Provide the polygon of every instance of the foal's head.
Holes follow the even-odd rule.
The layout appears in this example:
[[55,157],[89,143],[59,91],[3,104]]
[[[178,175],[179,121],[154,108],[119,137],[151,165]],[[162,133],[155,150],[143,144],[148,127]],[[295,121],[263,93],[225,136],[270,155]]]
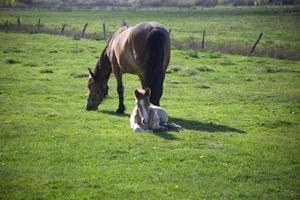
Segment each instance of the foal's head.
[[148,123],[149,117],[149,111],[150,101],[149,99],[151,94],[151,90],[148,88],[145,90],[135,90],[134,95],[136,100],[137,112],[141,120],[141,123],[144,124]]
[[88,85],[87,86],[89,90],[86,107],[86,110],[97,110],[97,109],[99,105],[107,95],[108,93],[108,87],[107,82],[103,81],[96,77],[94,73],[89,69],[90,75],[90,77],[88,81]]

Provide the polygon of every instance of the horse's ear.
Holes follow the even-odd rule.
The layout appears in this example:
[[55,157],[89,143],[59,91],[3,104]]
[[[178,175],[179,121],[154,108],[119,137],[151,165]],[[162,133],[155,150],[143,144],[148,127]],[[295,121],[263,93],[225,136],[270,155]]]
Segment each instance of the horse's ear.
[[94,81],[95,79],[96,81],[96,77],[95,74],[90,70],[92,69],[88,68],[90,74]]
[[136,89],[134,92],[134,94],[135,98],[139,99],[140,98],[142,94]]
[[149,97],[151,96],[151,92],[150,88],[146,88],[145,93],[146,96]]

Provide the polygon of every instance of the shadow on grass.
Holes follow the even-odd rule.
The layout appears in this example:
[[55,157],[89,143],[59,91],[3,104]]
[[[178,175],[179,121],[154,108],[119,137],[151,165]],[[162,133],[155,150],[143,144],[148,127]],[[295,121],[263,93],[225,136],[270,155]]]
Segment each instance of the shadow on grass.
[[196,120],[192,120],[184,119],[173,117],[169,117],[169,121],[172,122],[173,122],[183,127],[183,129],[199,131],[206,132],[233,132],[242,134],[246,134],[247,133],[243,131],[235,128],[224,125],[220,125],[218,124],[201,122]]
[[[169,140],[176,140],[180,139],[171,134],[165,131],[161,131],[163,132],[153,132],[153,134],[159,137]],[[102,110],[99,112],[103,112],[102,113],[111,115],[119,117],[128,117],[129,119],[130,115],[131,114],[126,113],[122,114],[120,114],[114,111],[106,110]]]
[[104,110],[99,111],[105,114],[113,115],[119,117],[128,117],[129,119],[130,115],[129,113],[120,114],[114,111]]
[[[233,132],[241,134],[245,134],[247,133],[242,130],[224,125],[222,125],[211,123],[207,123],[195,120],[191,120],[173,117],[169,117],[169,122],[172,122],[177,124],[183,127],[183,129],[198,131],[205,132],[225,132],[223,133],[229,132]],[[159,137],[169,140],[178,140],[179,138],[168,132],[164,131],[160,132],[153,132],[153,134]],[[120,114],[114,111],[105,110],[101,110],[102,113],[112,115],[119,117],[130,117],[130,114],[126,113],[122,114]],[[173,130],[169,130],[172,131],[178,132],[179,131]]]
[[180,139],[175,136],[165,131],[160,131],[162,132],[153,132],[153,134],[159,137],[169,140],[178,140]]

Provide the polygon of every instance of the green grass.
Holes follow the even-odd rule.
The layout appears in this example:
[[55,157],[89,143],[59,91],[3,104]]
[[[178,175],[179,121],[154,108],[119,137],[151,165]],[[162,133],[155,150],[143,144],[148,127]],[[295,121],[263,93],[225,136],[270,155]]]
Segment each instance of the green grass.
[[87,28],[87,32],[102,32],[102,23],[106,23],[107,31],[114,32],[119,26],[123,19],[130,24],[136,24],[142,21],[156,21],[161,23],[172,30],[171,36],[177,40],[185,40],[193,38],[201,40],[203,30],[206,30],[206,41],[221,44],[232,44],[246,46],[250,50],[259,33],[263,32],[264,34],[258,48],[290,49],[296,51],[300,51],[300,27],[298,22],[300,21],[300,11],[299,7],[249,7],[239,8],[225,7],[223,8],[184,9],[163,10],[118,10],[114,11],[108,10],[84,10],[62,11],[40,10],[0,10],[0,22],[4,23],[7,19],[11,23],[16,23],[18,15],[21,19],[21,23],[30,24],[37,24],[39,18],[41,19],[41,23],[47,27],[56,28],[60,30],[63,24],[67,24],[66,30],[81,31],[85,23],[89,23]]
[[[86,95],[87,68],[94,66],[104,45],[104,41],[74,40],[70,38],[40,34],[0,33],[0,199],[244,199],[299,199],[300,177],[299,137],[300,123],[300,83],[299,78],[300,62],[265,58],[236,56],[207,52],[172,50],[171,62],[166,77],[161,105],[167,110],[171,121],[183,126],[183,130],[179,132],[166,132],[158,134],[144,133],[134,134],[129,125],[129,115],[134,105],[133,91],[141,86],[136,76],[126,74],[124,78],[126,115],[115,115],[118,103],[115,78],[112,76],[109,83],[109,96],[96,112],[85,112]],[[83,11],[69,12],[78,15]],[[56,12],[58,17],[62,13]]]

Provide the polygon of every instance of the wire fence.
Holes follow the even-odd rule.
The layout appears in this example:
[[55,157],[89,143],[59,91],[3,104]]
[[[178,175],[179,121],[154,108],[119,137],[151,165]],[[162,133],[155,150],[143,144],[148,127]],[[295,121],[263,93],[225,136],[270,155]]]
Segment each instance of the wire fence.
[[[171,36],[171,40],[172,48],[178,49],[195,50],[201,50],[218,52],[238,55],[253,56],[267,57],[283,59],[294,60],[300,60],[300,53],[295,49],[288,48],[285,46],[275,46],[271,48],[267,48],[259,47],[259,42],[263,37],[263,33],[259,34],[256,41],[254,37],[253,46],[246,46],[242,44],[232,43],[218,43],[211,41],[206,41],[207,30],[204,30],[202,34],[202,40],[191,38],[179,41],[172,37]],[[113,35],[114,32],[109,32],[106,27],[105,22],[102,26],[102,31],[91,33],[92,32],[87,32],[88,28],[88,23],[85,23],[81,31],[77,30],[70,30],[71,25],[63,24],[57,28],[49,28],[41,24],[41,20],[39,19],[37,24],[21,24],[20,18],[18,16],[16,25],[7,21],[4,23],[0,24],[0,30],[7,32],[16,32],[34,34],[40,33],[44,33],[54,35],[60,35],[72,38],[76,40],[80,40],[81,38],[95,40],[106,40]],[[172,35],[172,29],[169,30],[170,35]]]

